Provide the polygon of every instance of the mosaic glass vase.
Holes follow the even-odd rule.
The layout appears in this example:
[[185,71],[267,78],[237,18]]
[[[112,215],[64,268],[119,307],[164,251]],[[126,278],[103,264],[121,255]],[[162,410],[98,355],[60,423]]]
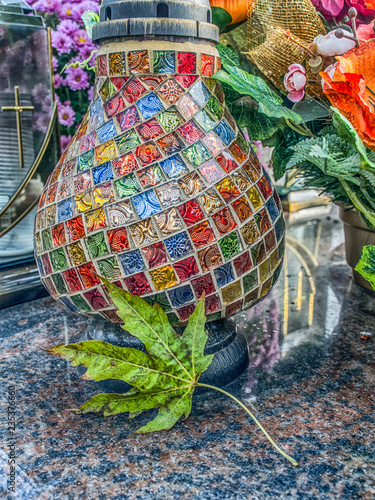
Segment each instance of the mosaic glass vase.
[[207,321],[228,317],[255,304],[268,293],[279,275],[284,251],[284,221],[279,198],[269,177],[228,110],[220,82],[212,78],[220,68],[220,58],[214,42],[196,37],[133,37],[127,36],[102,39],[95,66],[96,77],[93,100],[79,128],[50,177],[40,201],[35,226],[36,255],[42,280],[50,294],[70,309],[92,316],[98,315],[114,323],[122,323],[98,274],[152,304],[158,303],[167,313],[171,324],[181,326],[185,324],[202,294],[206,295]]

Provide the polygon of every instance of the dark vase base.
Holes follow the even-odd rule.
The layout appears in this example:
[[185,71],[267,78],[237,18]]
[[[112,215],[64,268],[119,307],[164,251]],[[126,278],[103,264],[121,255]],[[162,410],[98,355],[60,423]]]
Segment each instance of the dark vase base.
[[[233,382],[248,368],[249,357],[246,339],[242,333],[237,332],[233,323],[224,319],[205,324],[208,332],[208,340],[205,347],[205,355],[214,354],[214,359],[206,372],[204,372],[199,382],[223,388]],[[131,347],[146,352],[144,345],[135,337],[131,335],[119,326],[108,322],[95,319],[91,321],[81,341],[94,340],[101,340],[120,347]],[[130,385],[118,380],[109,379],[93,383],[104,393],[125,393],[130,389]],[[195,390],[197,394],[207,392],[207,388],[199,387]],[[79,366],[77,372],[81,375],[86,371],[85,367]]]

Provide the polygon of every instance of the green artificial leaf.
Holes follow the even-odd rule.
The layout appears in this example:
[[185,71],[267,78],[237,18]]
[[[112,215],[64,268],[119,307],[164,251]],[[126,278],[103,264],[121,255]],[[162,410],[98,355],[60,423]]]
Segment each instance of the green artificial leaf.
[[306,122],[322,118],[328,117],[331,113],[329,107],[324,105],[316,99],[310,98],[306,98],[300,101],[295,104],[292,109],[301,116],[304,122]]
[[216,47],[220,55],[221,59],[221,63],[227,65],[241,67],[240,58],[240,54],[238,50],[229,45],[218,44]]
[[368,245],[363,247],[363,251],[362,252],[361,257],[355,269],[362,277],[369,281],[375,291],[375,245]]
[[224,9],[220,7],[213,6],[211,7],[212,13],[212,23],[219,27],[220,32],[223,32],[228,25],[233,21],[232,16]]
[[281,97],[268,86],[262,78],[252,75],[241,69],[224,63],[223,66],[226,71],[221,70],[212,77],[231,86],[235,90],[241,94],[250,96],[258,102],[260,112],[265,114],[270,117],[279,118],[284,118],[299,123],[303,121],[300,115],[282,105],[283,101]]
[[89,37],[92,38],[92,32],[93,26],[99,22],[99,16],[96,12],[92,11],[85,11],[82,15],[81,17]]

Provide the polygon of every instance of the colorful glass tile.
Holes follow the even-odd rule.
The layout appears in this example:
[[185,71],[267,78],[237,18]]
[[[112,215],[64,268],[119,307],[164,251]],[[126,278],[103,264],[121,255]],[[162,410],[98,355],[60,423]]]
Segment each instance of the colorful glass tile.
[[181,307],[194,300],[194,294],[190,285],[185,285],[180,287],[173,289],[167,292],[171,302],[174,307]]
[[211,153],[215,156],[219,154],[220,152],[224,150],[225,146],[223,142],[217,136],[213,131],[212,131],[207,134],[206,135],[202,140],[203,143]]
[[271,196],[273,191],[272,188],[266,178],[265,175],[263,175],[258,182],[257,185],[260,190],[262,194],[264,199],[266,200]]
[[153,65],[154,73],[158,74],[163,73],[161,74],[175,73],[175,51],[170,51],[165,50],[163,51],[153,51]]
[[137,174],[142,185],[144,189],[150,187],[160,184],[164,179],[159,164],[155,164],[151,166],[141,170],[137,172]]
[[89,306],[83,297],[79,294],[72,296],[69,297],[69,298],[77,308],[79,311],[83,312],[87,312],[92,311],[91,307]]
[[133,204],[137,213],[141,220],[142,220],[158,212],[162,209],[155,193],[151,188],[150,190],[134,196],[132,199]]
[[171,287],[177,284],[177,278],[173,269],[172,265],[168,265],[163,267],[152,270],[149,271],[153,284],[156,290],[163,290],[167,288]]
[[[214,234],[208,222],[204,221],[189,229],[189,233],[195,246],[199,248],[214,241],[216,239]],[[190,217],[190,222],[192,219]]]
[[280,241],[283,235],[284,230],[285,226],[285,222],[283,217],[281,217],[276,221],[275,228],[275,232],[277,239],[278,243]]
[[246,191],[251,185],[251,182],[246,173],[242,168],[241,168],[237,170],[232,174],[232,178],[239,189],[242,192]]
[[101,283],[100,280],[97,275],[94,267],[92,263],[88,261],[88,263],[82,265],[78,267],[77,268],[79,274],[82,282],[83,282],[85,288],[90,288]]
[[66,229],[69,241],[72,242],[83,237],[85,234],[85,230],[84,228],[82,216],[79,216],[74,218],[67,221],[66,224]]
[[165,109],[159,97],[154,93],[152,92],[139,99],[136,104],[139,110],[143,116],[146,120],[156,115],[156,114],[161,111]]
[[206,186],[205,186],[204,182],[196,172],[191,172],[180,179],[178,182],[181,187],[187,196],[190,197],[194,196],[204,190]]
[[257,181],[259,179],[260,175],[258,171],[250,162],[246,162],[243,166],[243,168],[246,172],[249,177],[253,183]]
[[111,140],[95,148],[96,160],[98,165],[109,161],[115,158],[117,155],[115,147],[113,140]]
[[251,272],[245,276],[243,278],[243,282],[244,292],[247,293],[251,290],[252,290],[258,286],[258,276],[257,271],[256,269]]
[[206,298],[205,305],[205,314],[208,315],[213,312],[217,311],[221,308],[221,304],[219,296],[215,294],[210,296]]
[[192,280],[191,283],[197,297],[200,298],[205,292],[206,297],[212,293],[214,293],[216,290],[214,283],[212,279],[211,274],[205,274],[207,275],[200,276]]
[[223,107],[220,103],[215,97],[211,96],[209,100],[206,105],[206,108],[216,120],[221,120],[222,117],[224,112],[224,108]]
[[73,217],[73,209],[72,198],[68,198],[58,203],[57,204],[57,218],[58,222],[62,222],[67,220]]
[[110,230],[107,233],[109,245],[112,252],[120,252],[125,250],[129,248],[129,242],[126,227],[123,227]]
[[59,294],[65,294],[67,293],[67,289],[65,283],[61,274],[59,273],[51,276],[53,282],[56,289]]
[[274,229],[266,234],[264,240],[266,248],[267,253],[270,253],[276,246],[276,239]]
[[84,296],[88,302],[94,310],[99,310],[104,308],[109,307],[109,304],[104,297],[97,288],[90,290],[83,293]]
[[253,246],[250,251],[251,251],[251,255],[254,265],[258,265],[259,264],[266,258],[266,254],[265,247],[263,241],[260,241]]
[[68,269],[62,273],[68,289],[70,293],[75,293],[81,291],[83,288],[79,276],[76,271],[75,269]]
[[164,243],[167,249],[169,255],[172,260],[175,260],[183,257],[193,252],[193,248],[192,247],[187,232],[176,234],[169,237],[164,240]]
[[153,295],[144,298],[145,301],[152,306],[155,304],[157,304],[166,312],[171,310],[171,307],[167,294],[164,292]]
[[184,156],[194,167],[198,167],[201,165],[211,157],[211,153],[201,141],[199,141],[194,144],[183,151]]
[[57,193],[57,200],[59,201],[66,198],[71,196],[72,195],[73,177],[69,177],[59,182]]
[[148,262],[150,268],[156,267],[163,264],[167,262],[166,250],[163,242],[159,242],[152,245],[143,248],[142,251],[145,257]]
[[175,75],[176,80],[186,89],[190,87],[198,78],[198,75]]
[[268,216],[266,209],[262,209],[259,213],[255,214],[254,218],[262,235],[266,233],[271,227],[271,223]]
[[[189,304],[189,305],[181,307],[182,308],[177,309],[178,314],[181,321],[183,322],[187,321],[195,309],[195,304]],[[173,319],[169,319],[172,325],[173,323]],[[177,323],[178,321],[178,316],[177,318]],[[172,318],[172,315],[168,315],[171,316]]]
[[234,271],[231,263],[230,262],[228,263],[223,265],[215,269],[214,268],[214,273],[218,287],[221,288],[235,280]]
[[204,137],[204,134],[194,122],[193,120],[190,120],[179,127],[178,130],[179,134],[183,137],[188,144],[193,144]]
[[142,166],[148,165],[160,159],[162,156],[155,143],[151,141],[150,142],[142,144],[135,149],[135,155]]
[[281,201],[279,196],[276,190],[274,190],[273,197],[276,205],[279,211],[281,211]]
[[237,141],[235,141],[229,146],[229,150],[235,159],[241,164],[247,159],[247,156],[245,152],[239,146]]
[[222,289],[222,296],[224,304],[226,304],[234,301],[241,298],[242,294],[241,284],[240,280],[237,281],[232,283],[228,285]]
[[139,51],[132,51],[128,53],[128,68],[130,74],[145,74],[150,73],[149,56],[147,50],[141,50]]
[[52,274],[53,271],[52,270],[51,262],[49,257],[48,254],[44,254],[40,257],[42,264],[42,265],[44,272],[45,275]]
[[215,126],[217,122],[213,119],[205,109],[203,109],[195,115],[194,119],[206,133],[212,130],[214,126]]
[[130,275],[144,270],[145,267],[140,250],[132,250],[118,256],[124,269],[125,275]]
[[130,78],[126,77],[111,77],[110,79],[112,84],[113,84],[118,91],[123,87],[128,80]]
[[261,282],[265,282],[268,277],[270,272],[269,265],[269,260],[266,260],[260,264],[259,267],[259,278]]
[[178,52],[177,56],[178,72],[178,73],[183,74],[189,75],[190,74],[195,74],[197,69],[196,58],[196,53],[190,52]]
[[111,118],[121,112],[125,107],[125,103],[121,96],[118,93],[104,104],[104,109],[106,114],[108,118]]
[[179,154],[176,154],[160,162],[160,165],[166,175],[170,178],[174,178],[179,177],[184,174],[188,172],[188,169],[184,162]]
[[[57,222],[61,222],[61,220],[56,220],[56,205],[54,204],[47,207],[46,208],[44,212],[44,226],[49,227],[49,226],[53,226]],[[62,215],[66,221],[64,214],[64,206],[64,205],[61,206]],[[68,203],[65,206],[68,206],[69,209],[69,201],[71,200],[67,200]],[[59,202],[63,204],[66,202]]]
[[167,156],[171,155],[180,151],[185,147],[184,143],[176,133],[173,132],[157,140],[158,146],[162,150],[164,155]]
[[84,250],[80,241],[77,242],[69,245],[66,248],[71,266],[78,266],[81,264],[85,263],[87,259],[86,258]]
[[125,226],[132,222],[135,218],[130,202],[123,201],[123,202],[118,203],[107,208],[107,219],[111,227]]
[[259,231],[256,224],[255,223],[254,219],[253,219],[248,222],[241,228],[241,232],[243,237],[246,244],[250,245],[256,241],[259,237]]
[[41,196],[38,204],[38,210],[42,208],[43,206],[44,208],[46,196],[46,191],[44,191]]
[[115,53],[110,53],[108,57],[109,61],[109,75],[113,76],[116,75],[125,75],[126,73],[126,57],[125,52],[117,52]]
[[[66,244],[66,237],[64,225],[65,224],[61,223],[51,228],[53,229],[52,230],[52,238],[53,246],[56,248]],[[44,245],[44,230],[42,233],[43,243],[43,247]],[[47,250],[46,247],[45,250]]]
[[152,243],[159,238],[154,224],[151,218],[141,221],[129,227],[130,233],[136,246],[141,246],[145,244]]
[[223,178],[224,174],[223,172],[218,165],[212,158],[211,160],[210,160],[199,167],[199,170],[203,176],[207,181],[210,185],[218,181]]
[[235,268],[237,276],[239,277],[246,273],[252,268],[252,264],[250,255],[248,251],[234,259],[233,264]]
[[112,161],[112,165],[115,171],[116,171],[117,177],[121,177],[137,169],[138,165],[134,153],[130,152]]
[[119,151],[120,155],[121,155],[136,147],[141,144],[141,142],[135,130],[131,129],[118,136],[115,138],[115,142]]
[[209,90],[203,82],[204,81],[198,80],[191,88],[189,92],[196,102],[202,107],[204,106],[211,96],[211,94]]
[[173,208],[165,212],[157,214],[154,216],[158,226],[163,235],[170,235],[183,228],[183,224],[179,218],[177,212],[175,208]]
[[259,190],[254,186],[253,185],[246,193],[249,198],[254,209],[256,211],[263,206],[263,201],[260,194]]
[[110,97],[116,93],[116,89],[109,78],[106,78],[104,82],[99,91],[99,93],[103,101],[107,101]]
[[141,122],[141,118],[139,113],[136,107],[134,106],[133,106],[116,115],[116,119],[120,127],[123,131],[127,130]]
[[124,278],[124,282],[130,293],[140,296],[144,294],[152,292],[152,290],[145,274],[142,272],[131,276]]
[[61,303],[67,307],[67,308],[73,312],[77,312],[77,309],[75,305],[66,297],[59,297],[58,299],[60,303]]
[[169,104],[174,104],[185,92],[184,88],[173,78],[166,80],[163,84],[159,86],[157,90],[157,94],[164,100],[169,102]]
[[86,227],[88,232],[90,232],[98,230],[107,226],[107,224],[104,210],[105,209],[102,208],[94,210],[85,213],[85,221]]
[[122,94],[129,104],[132,104],[138,100],[146,91],[146,89],[142,84],[137,78],[133,78],[127,82],[124,87],[122,91]]
[[259,297],[261,298],[265,296],[268,292],[270,289],[272,285],[273,278],[272,277],[270,278],[265,283],[264,282],[260,291]]
[[217,184],[216,188],[227,203],[233,200],[238,196],[240,195],[240,192],[230,177],[225,177],[221,182]]
[[83,213],[93,208],[93,202],[92,197],[90,192],[85,192],[83,193],[75,196],[75,210],[76,214]]
[[233,215],[229,208],[230,207],[224,207],[222,210],[211,216],[218,230],[221,235],[225,234],[231,231],[237,227],[237,223],[236,223]]
[[98,76],[107,76],[107,56],[108,55],[104,54],[103,55],[97,56],[95,60],[96,74]]
[[245,152],[246,155],[246,157],[249,152],[250,146],[248,140],[246,140],[241,130],[240,130],[237,136],[237,138],[236,140],[239,147]]
[[[52,240],[51,229],[49,228],[46,229],[42,231],[42,236],[43,250],[46,251],[51,250],[52,248]],[[58,225],[59,226],[60,226],[60,224]],[[61,224],[62,225],[63,227],[63,224]]]
[[220,138],[227,147],[236,137],[235,133],[226,121],[227,120],[222,120],[214,129],[215,132]]
[[49,255],[52,266],[54,272],[59,272],[67,268],[68,264],[66,256],[63,247],[59,248],[51,251]]
[[277,250],[276,250],[270,255],[269,260],[270,271],[273,272],[276,268],[279,262],[278,256],[277,254]]
[[46,197],[46,201],[45,204],[47,205],[55,201],[57,190],[58,184],[56,183],[48,189]]
[[114,201],[114,196],[111,182],[109,181],[98,186],[94,189],[92,193],[93,203],[93,207],[98,208],[105,204],[109,203]]
[[[93,178],[94,182],[95,185],[113,179],[113,175],[111,163],[110,161],[99,166],[93,168],[92,171]],[[83,175],[85,174],[80,174]]]
[[137,179],[136,175],[132,172],[132,173],[126,175],[115,181],[115,185],[118,193],[121,198],[129,197],[142,191],[141,187]]
[[177,207],[186,225],[190,226],[195,224],[204,218],[204,215],[201,208],[196,200],[191,200]]
[[108,253],[108,249],[105,240],[103,232],[99,232],[88,236],[85,240],[85,245],[88,252],[91,258],[94,259]]
[[241,299],[227,306],[225,310],[225,316],[228,317],[233,316],[231,315],[237,314],[240,310],[241,312],[243,300]]
[[225,151],[221,151],[223,152],[216,158],[217,161],[224,170],[228,173],[229,173],[234,170],[238,167],[238,165],[229,152]]
[[160,200],[164,207],[168,207],[177,203],[183,201],[182,195],[177,182],[173,181],[156,188],[155,189]]
[[175,106],[172,106],[166,110],[162,112],[157,116],[157,120],[166,132],[170,132],[176,129],[179,125],[183,124],[185,120],[181,115],[178,110]]
[[178,109],[184,117],[188,120],[194,116],[200,109],[198,105],[188,93],[187,93],[180,98],[176,105]]
[[39,232],[35,233],[35,245],[37,253],[38,254],[42,253],[43,251],[42,241],[41,234],[42,233]]
[[77,194],[81,193],[85,190],[91,187],[91,176],[90,171],[87,171],[83,173],[75,176],[74,179],[74,193]]
[[146,84],[150,90],[154,90],[160,83],[164,81],[166,77],[164,76],[150,75],[146,75],[148,76],[140,76],[139,78],[142,82]]
[[149,120],[136,127],[138,133],[144,142],[158,137],[162,134],[164,133],[163,129],[155,118],[153,118]]
[[198,257],[204,273],[219,266],[223,264],[220,252],[218,247],[215,243],[214,245],[207,247],[198,251]]
[[196,261],[194,257],[190,255],[190,257],[180,261],[173,265],[173,267],[180,281],[181,282],[185,281],[196,275],[200,272]]
[[242,244],[237,233],[237,231],[233,231],[219,241],[219,245],[222,251],[225,260],[228,260],[237,254],[242,251]]
[[202,194],[198,196],[199,203],[208,215],[210,215],[214,213],[224,206],[223,202],[217,193],[215,189],[211,188]]
[[249,218],[252,214],[252,210],[245,196],[244,196],[232,202],[232,206],[236,214],[240,221],[241,222],[243,222]]
[[121,273],[120,269],[119,264],[115,256],[110,257],[97,261],[98,268],[99,266],[100,275],[106,278],[111,281],[121,278]]
[[202,76],[210,77],[214,74],[215,68],[215,64],[214,66],[215,61],[215,57],[210,55],[205,54],[201,54],[201,72]]
[[123,320],[117,315],[116,311],[111,309],[106,309],[108,310],[100,311],[100,315],[112,323],[119,324],[123,324]]

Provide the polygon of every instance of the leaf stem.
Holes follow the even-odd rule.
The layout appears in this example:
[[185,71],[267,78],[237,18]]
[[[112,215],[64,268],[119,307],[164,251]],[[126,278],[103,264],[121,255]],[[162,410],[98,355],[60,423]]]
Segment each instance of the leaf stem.
[[220,392],[232,399],[246,411],[254,421],[260,429],[277,451],[295,466],[297,466],[298,462],[284,452],[274,441],[268,433],[257,419],[247,407],[241,401],[231,394],[220,388],[206,384],[202,383],[196,383],[197,386],[209,388]]
[[363,213],[372,226],[375,226],[375,217],[373,212],[369,211],[359,198],[354,192],[351,188],[349,183],[347,181],[340,179],[341,184],[345,191],[355,207],[361,212]]
[[316,137],[306,126],[306,128],[299,125],[289,119],[286,119],[285,121],[290,128],[296,132],[302,135],[315,138]]

